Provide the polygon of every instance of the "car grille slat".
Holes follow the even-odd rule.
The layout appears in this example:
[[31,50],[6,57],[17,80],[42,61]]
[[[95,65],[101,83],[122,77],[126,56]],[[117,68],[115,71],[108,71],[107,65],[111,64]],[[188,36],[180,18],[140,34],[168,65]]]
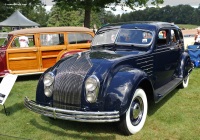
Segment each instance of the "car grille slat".
[[55,79],[53,94],[53,106],[56,107],[64,109],[75,109],[80,108],[81,102],[81,94],[84,78],[91,67],[91,64],[89,60],[86,55],[80,56],[80,55],[77,57],[73,57],[68,59],[62,63],[61,63],[57,69],[57,73]]

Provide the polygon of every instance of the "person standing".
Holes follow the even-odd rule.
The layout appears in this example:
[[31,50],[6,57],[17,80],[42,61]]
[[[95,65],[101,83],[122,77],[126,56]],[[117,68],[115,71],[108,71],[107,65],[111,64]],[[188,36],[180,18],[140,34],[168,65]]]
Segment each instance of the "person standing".
[[197,34],[195,36],[194,41],[195,39],[194,45],[200,45],[200,27],[198,27],[197,30]]

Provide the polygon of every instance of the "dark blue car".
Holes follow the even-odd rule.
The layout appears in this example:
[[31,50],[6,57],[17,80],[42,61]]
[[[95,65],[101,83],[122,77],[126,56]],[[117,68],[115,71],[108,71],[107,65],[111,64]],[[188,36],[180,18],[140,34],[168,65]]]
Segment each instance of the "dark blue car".
[[182,33],[178,26],[170,23],[160,22],[138,22],[126,24],[115,24],[104,26],[98,30],[92,42],[91,49],[88,51],[80,53],[64,58],[58,62],[52,67],[47,70],[40,78],[38,83],[36,95],[36,101],[29,100],[26,96],[24,104],[27,108],[37,113],[57,119],[85,122],[119,122],[119,128],[127,135],[134,134],[141,130],[145,122],[148,109],[148,103],[153,102],[157,103],[175,88],[178,87],[186,88],[188,85],[189,75],[193,68],[189,55],[184,50],[184,43]]

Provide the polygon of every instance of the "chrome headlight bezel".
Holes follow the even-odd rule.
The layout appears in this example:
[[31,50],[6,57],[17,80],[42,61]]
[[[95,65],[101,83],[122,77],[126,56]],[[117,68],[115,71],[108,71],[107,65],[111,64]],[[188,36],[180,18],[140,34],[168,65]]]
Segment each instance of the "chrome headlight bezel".
[[44,86],[48,87],[52,85],[55,79],[55,75],[51,72],[49,72],[45,74],[43,80]]
[[97,101],[97,99],[99,91],[100,84],[99,79],[94,75],[92,75],[86,79],[85,84],[86,96],[86,100],[91,103],[93,103]]

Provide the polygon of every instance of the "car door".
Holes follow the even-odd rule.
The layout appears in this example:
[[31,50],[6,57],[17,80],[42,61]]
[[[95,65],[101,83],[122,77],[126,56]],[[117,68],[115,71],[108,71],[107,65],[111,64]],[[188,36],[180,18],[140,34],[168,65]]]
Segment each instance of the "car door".
[[56,60],[58,55],[62,50],[66,49],[66,42],[64,40],[64,33],[43,33],[39,35],[40,53],[41,66],[41,70],[44,71],[48,68],[52,66],[56,63]]
[[[13,73],[23,74],[28,73],[34,73],[39,71],[40,63],[39,59],[39,55],[38,48],[35,43],[35,35],[31,35],[32,34],[28,35],[14,36],[7,50],[7,66],[9,70]],[[27,45],[24,45],[25,44]]]
[[172,80],[173,80],[175,71],[178,64],[178,59],[179,61],[180,55],[181,47],[178,35],[178,31],[175,29],[163,29],[159,31],[158,37],[156,45],[155,56],[155,80],[155,89],[159,88]]

